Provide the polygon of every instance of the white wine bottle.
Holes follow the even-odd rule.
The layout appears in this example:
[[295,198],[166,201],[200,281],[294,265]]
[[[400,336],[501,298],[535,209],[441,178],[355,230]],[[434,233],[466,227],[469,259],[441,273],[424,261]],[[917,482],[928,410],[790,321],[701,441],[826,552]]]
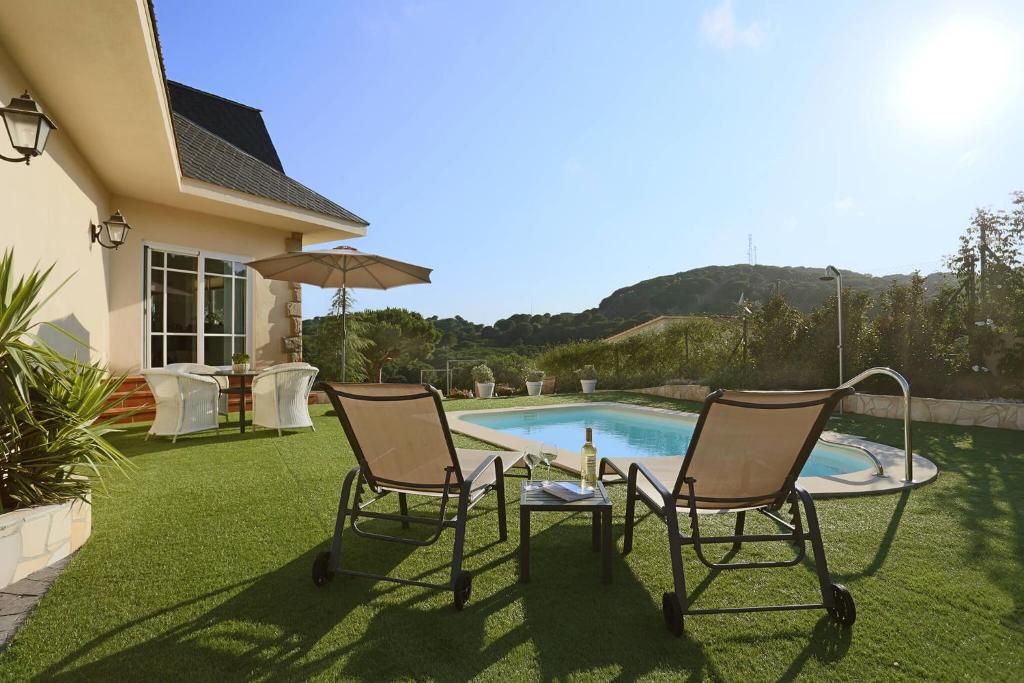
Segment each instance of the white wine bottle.
[[586,427],[586,441],[581,449],[581,457],[580,466],[581,478],[580,485],[582,490],[591,490],[596,487],[597,461],[597,450],[592,441],[592,427]]

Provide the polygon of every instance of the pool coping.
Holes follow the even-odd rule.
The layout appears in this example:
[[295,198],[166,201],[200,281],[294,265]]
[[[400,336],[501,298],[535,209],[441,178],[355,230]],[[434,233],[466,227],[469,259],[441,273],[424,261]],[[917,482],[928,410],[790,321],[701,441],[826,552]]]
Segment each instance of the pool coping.
[[[830,476],[799,477],[799,484],[815,497],[836,497],[888,493],[914,488],[933,481],[938,476],[938,468],[927,458],[914,453],[914,482],[907,482],[902,479],[905,462],[904,450],[854,436],[831,431],[823,431],[821,440],[827,443],[864,449],[873,455],[882,467],[884,474],[877,475],[873,466],[847,474]],[[678,417],[682,416],[696,418],[698,413],[609,401],[593,401],[582,403],[570,403],[540,406],[521,406],[490,409],[455,411],[446,414],[451,430],[493,445],[522,453],[537,446],[538,442],[475,424],[462,419],[464,415],[564,409],[586,407],[615,407]],[[553,465],[566,472],[579,474],[578,453],[572,449],[556,448],[557,455]]]

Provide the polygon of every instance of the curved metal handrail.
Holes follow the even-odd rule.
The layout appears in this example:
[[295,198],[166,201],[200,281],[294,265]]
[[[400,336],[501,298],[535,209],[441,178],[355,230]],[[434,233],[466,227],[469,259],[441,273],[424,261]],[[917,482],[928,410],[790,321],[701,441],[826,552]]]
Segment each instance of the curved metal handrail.
[[913,465],[911,419],[911,398],[909,382],[899,373],[889,367],[874,367],[864,371],[842,384],[840,388],[852,387],[868,377],[876,375],[885,375],[891,377],[899,383],[903,393],[904,403],[905,475],[905,482],[913,483]]
[[872,462],[875,470],[875,476],[884,476],[884,467],[879,459],[867,449],[858,445],[834,441],[824,438],[819,438],[819,442],[834,446],[857,450],[865,457]]

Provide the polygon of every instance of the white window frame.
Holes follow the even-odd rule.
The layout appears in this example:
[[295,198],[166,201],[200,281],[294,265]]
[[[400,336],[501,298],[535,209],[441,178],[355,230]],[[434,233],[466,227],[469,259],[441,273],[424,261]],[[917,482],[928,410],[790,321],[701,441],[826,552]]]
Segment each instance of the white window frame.
[[[142,340],[142,351],[143,367],[152,367],[150,310],[151,304],[151,254],[153,250],[197,257],[197,278],[196,363],[205,363],[205,346],[203,342],[205,335],[205,258],[247,263],[254,257],[229,254],[210,250],[198,249],[171,244],[144,240],[141,245],[142,253],[142,299],[143,303],[142,322],[143,331]],[[244,279],[246,284],[245,317],[245,353],[253,356],[253,275],[247,267]],[[167,335],[166,311],[165,307],[163,328],[162,337]]]

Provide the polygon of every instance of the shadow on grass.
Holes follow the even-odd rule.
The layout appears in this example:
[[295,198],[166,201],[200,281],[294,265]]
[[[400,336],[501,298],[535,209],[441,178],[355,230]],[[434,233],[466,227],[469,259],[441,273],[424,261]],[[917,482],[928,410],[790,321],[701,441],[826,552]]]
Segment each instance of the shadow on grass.
[[118,427],[119,432],[111,436],[110,441],[128,458],[145,455],[191,449],[198,447],[225,446],[273,439],[282,444],[286,443],[284,439],[290,436],[311,434],[310,429],[283,429],[282,435],[278,435],[276,429],[254,428],[248,424],[246,433],[240,433],[237,421],[224,423],[218,430],[210,430],[183,435],[172,441],[172,437],[164,436],[153,436],[146,438],[149,427],[147,423],[140,424],[122,425]]
[[900,492],[894,509],[875,555],[869,564],[861,570],[853,572],[831,572],[834,581],[849,581],[855,578],[875,575],[883,566],[895,540],[899,526],[913,491],[913,489],[905,489]]
[[[307,678],[336,665],[336,658],[348,655],[355,645],[341,646],[310,660],[309,653],[359,606],[374,601],[380,588],[370,581],[336,578],[329,588],[314,588],[310,575],[314,557],[323,547],[317,546],[276,571],[195,597],[129,622],[96,638],[43,672],[42,679],[145,680],[192,677],[204,680],[224,676],[254,678],[268,677]],[[405,547],[391,546],[379,552],[362,556],[363,568],[385,574],[398,565],[410,551]],[[136,644],[95,660],[94,654],[125,638]],[[177,624],[165,631],[161,625],[170,620]]]
[[[1010,629],[1020,629],[1024,624],[1024,476],[1024,436],[1020,431],[914,422],[914,450],[933,461],[939,468],[939,480],[920,492],[928,491],[933,487],[944,488],[940,504],[935,496],[925,498],[929,507],[914,510],[919,515],[935,515],[937,521],[954,514],[967,532],[949,539],[950,546],[966,546],[959,557],[939,556],[935,560],[942,562],[956,561],[979,568],[1014,601],[1013,613],[1003,622]],[[848,416],[842,420],[842,431],[896,446],[902,446],[902,421]]]

